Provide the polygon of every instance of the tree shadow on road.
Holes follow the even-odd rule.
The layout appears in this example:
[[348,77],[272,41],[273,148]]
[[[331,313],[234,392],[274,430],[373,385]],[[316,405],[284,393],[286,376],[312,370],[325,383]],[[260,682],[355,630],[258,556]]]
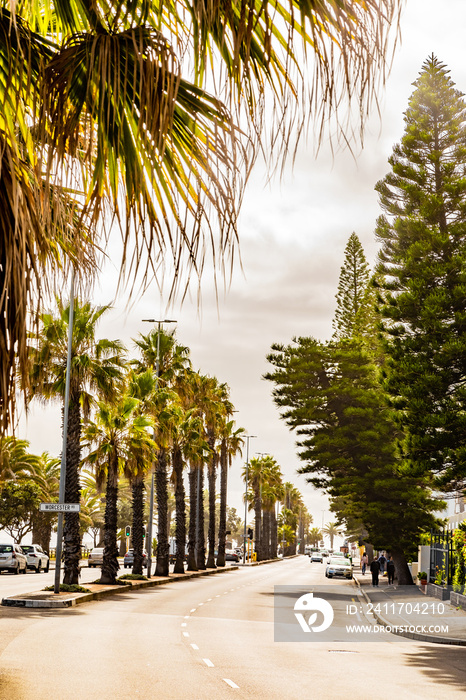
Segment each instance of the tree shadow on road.
[[445,687],[447,685],[464,691],[466,684],[466,650],[464,647],[449,645],[438,645],[430,646],[417,646],[411,653],[407,651],[405,657],[408,665],[416,668],[426,675],[429,681]]

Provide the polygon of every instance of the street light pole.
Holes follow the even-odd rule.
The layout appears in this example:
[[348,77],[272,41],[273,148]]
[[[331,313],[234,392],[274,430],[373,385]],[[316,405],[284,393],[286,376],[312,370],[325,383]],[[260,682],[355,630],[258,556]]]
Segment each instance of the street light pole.
[[258,436],[251,435],[247,435],[243,437],[245,437],[247,441],[246,467],[245,484],[245,509],[244,526],[243,549],[243,564],[245,564],[246,548],[246,543],[247,521],[248,504],[247,500],[248,482],[249,455],[249,441],[251,438],[255,438]]
[[[152,537],[154,505],[155,477],[154,466],[152,466],[151,477],[151,486],[149,510],[149,519],[147,531],[147,536],[148,540],[147,547],[147,577],[151,579],[152,553]],[[143,322],[157,323],[157,341],[156,364],[156,390],[158,390],[158,386],[160,366],[160,339],[161,325],[164,323],[176,323],[176,320],[166,319],[161,320],[151,319],[142,319]]]
[[[70,301],[68,325],[68,336],[67,357],[63,422],[62,447],[59,487],[59,503],[65,503],[66,467],[66,454],[68,423],[69,405],[71,364],[74,312],[74,285],[75,273],[73,267],[71,273],[70,296]],[[63,524],[64,512],[58,512],[56,555],[55,561],[54,594],[59,594],[60,590],[60,577],[62,550]]]

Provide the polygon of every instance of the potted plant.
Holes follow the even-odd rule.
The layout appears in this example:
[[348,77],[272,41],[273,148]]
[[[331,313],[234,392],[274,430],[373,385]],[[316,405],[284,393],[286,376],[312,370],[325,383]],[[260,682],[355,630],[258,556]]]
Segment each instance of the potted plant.
[[427,583],[427,573],[423,571],[419,572],[418,572],[417,576],[419,580],[421,585],[426,585]]

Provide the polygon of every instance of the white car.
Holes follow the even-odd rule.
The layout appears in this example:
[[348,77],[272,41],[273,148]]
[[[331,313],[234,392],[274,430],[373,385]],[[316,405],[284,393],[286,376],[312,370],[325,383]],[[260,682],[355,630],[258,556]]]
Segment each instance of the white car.
[[0,572],[3,570],[7,570],[17,574],[21,573],[26,574],[27,570],[27,558],[18,544],[0,544]]
[[43,570],[47,573],[49,570],[49,558],[40,545],[33,544],[31,545],[20,545],[27,558],[27,568],[33,570],[37,573],[39,573]]
[[319,552],[313,552],[310,556],[310,562],[316,562],[323,563],[323,557],[321,553]]
[[100,566],[102,566],[103,562],[103,558],[104,548],[93,548],[90,553],[88,559],[88,564],[89,568]]
[[335,576],[341,576],[345,578],[351,579],[353,572],[352,565],[349,559],[341,557],[331,557],[327,565],[325,574],[327,578],[332,578]]

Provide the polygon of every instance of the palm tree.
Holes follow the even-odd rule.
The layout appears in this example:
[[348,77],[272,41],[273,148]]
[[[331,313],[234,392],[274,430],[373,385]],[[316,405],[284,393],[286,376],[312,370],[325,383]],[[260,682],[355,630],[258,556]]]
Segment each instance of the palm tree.
[[[93,398],[90,392],[97,392],[100,396],[110,398],[117,391],[122,378],[123,346],[120,341],[96,340],[96,326],[103,314],[108,310],[109,306],[95,308],[88,302],[75,301],[72,340],[70,391],[66,455],[66,472],[65,503],[80,503],[79,469],[81,458],[81,435],[82,419],[88,417]],[[40,328],[36,334],[31,334],[29,350],[30,366],[29,399],[35,398],[45,402],[51,399],[64,401],[65,387],[69,313],[70,307],[57,298],[58,316],[43,312],[40,318]],[[79,581],[79,561],[81,555],[79,513],[67,513],[65,517],[64,536],[64,583],[76,585]]]
[[264,559],[276,558],[278,544],[277,525],[275,513],[275,505],[283,496],[282,474],[279,466],[275,459],[268,454],[263,460],[263,470],[261,490],[261,495],[263,514],[262,555]]
[[322,538],[322,532],[318,527],[314,527],[309,530],[308,534],[309,542],[312,546],[318,546]]
[[[133,550],[133,566],[132,573],[142,575],[144,556],[143,552],[144,546],[144,504],[145,478],[150,470],[152,465],[155,453],[155,443],[149,446],[145,441],[141,442],[137,433],[131,452],[131,458],[125,463],[125,475],[129,482],[132,492],[132,526],[131,535]],[[138,412],[142,415],[148,416],[153,411],[157,384],[157,379],[152,369],[137,373],[133,369],[129,372],[127,380],[129,394],[139,400]]]
[[140,335],[135,343],[141,354],[141,359],[134,362],[134,366],[140,371],[149,368],[158,369],[157,384],[157,390],[152,409],[157,428],[155,439],[158,446],[155,473],[158,517],[157,548],[157,557],[155,575],[162,576],[169,576],[169,540],[168,513],[168,456],[171,438],[170,434],[171,422],[170,404],[177,401],[177,394],[170,389],[177,384],[178,375],[183,376],[190,366],[189,349],[176,343],[175,331],[166,332],[161,328],[152,330],[148,335]]
[[[302,114],[312,113],[322,125],[346,95],[358,103],[362,120],[372,101],[379,71],[385,76],[389,29],[401,0],[356,0],[297,4],[289,0],[243,5],[233,2],[211,2],[201,7],[181,1],[169,4],[145,0],[131,2],[75,0],[13,4],[4,0],[0,4],[1,101],[4,115],[1,124],[0,209],[3,213],[0,259],[0,424],[3,430],[12,416],[16,367],[27,383],[25,326],[28,302],[36,302],[51,270],[61,270],[65,259],[73,263],[91,260],[105,201],[121,224],[127,244],[130,229],[135,228],[138,240],[134,269],[138,269],[143,248],[157,264],[165,248],[173,253],[175,271],[181,270],[184,251],[194,270],[201,270],[205,252],[203,218],[212,231],[208,204],[218,213],[220,237],[217,254],[221,257],[234,249],[237,215],[241,195],[240,164],[246,175],[250,164],[243,131],[234,125],[245,106],[255,138],[260,139],[265,93],[272,95],[275,128],[270,129],[272,143],[289,144],[287,125],[294,126],[292,104],[302,106]],[[79,182],[84,187],[83,212],[78,199],[70,206],[63,206],[65,186]],[[310,82],[301,62],[310,47],[315,70]],[[223,86],[217,99],[202,88],[217,82]],[[224,105],[237,105],[237,113],[231,116]],[[90,226],[69,225],[73,217]],[[185,222],[184,212],[191,216],[192,231]],[[176,237],[169,224],[172,219],[180,234]],[[220,80],[212,80],[212,70],[220,71]]]
[[0,439],[0,485],[12,479],[25,478],[31,478],[40,468],[40,461],[38,457],[28,452],[29,444],[27,440],[17,438],[13,436],[2,436]]
[[[43,452],[38,458],[34,471],[30,476],[31,480],[39,486],[41,502],[55,502],[58,500],[61,462],[60,458],[53,458],[47,452]],[[33,513],[32,522],[33,525],[32,538],[33,543],[39,544],[49,554],[50,541],[55,518],[48,513],[38,510]]]
[[151,427],[151,421],[145,416],[138,413],[138,400],[124,394],[119,401],[112,404],[99,402],[95,422],[90,422],[86,427],[84,433],[85,445],[90,451],[85,461],[94,467],[96,475],[96,482],[99,489],[106,482],[105,494],[104,549],[102,572],[100,583],[112,585],[116,583],[116,578],[119,567],[117,541],[117,523],[118,477],[123,471],[125,462],[131,458],[135,445],[140,449],[149,452],[154,446],[147,430]]
[[227,494],[228,468],[231,466],[233,458],[236,454],[241,453],[241,447],[244,441],[242,436],[245,432],[244,428],[240,428],[234,429],[234,421],[227,420],[221,425],[220,436],[221,441],[220,448],[220,511],[218,541],[218,547],[217,566],[225,566],[225,550],[227,522]]
[[246,481],[246,470],[248,473],[248,490],[251,489],[250,495],[248,495],[248,502],[253,506],[255,514],[254,532],[255,548],[258,562],[262,559],[262,531],[261,516],[262,510],[261,487],[263,479],[264,462],[262,458],[255,458],[253,457],[243,469],[242,478]]
[[334,539],[335,536],[341,535],[341,527],[335,522],[331,522],[324,525],[326,526],[322,528],[322,532],[328,535],[330,539],[330,549],[334,550],[333,549]]

